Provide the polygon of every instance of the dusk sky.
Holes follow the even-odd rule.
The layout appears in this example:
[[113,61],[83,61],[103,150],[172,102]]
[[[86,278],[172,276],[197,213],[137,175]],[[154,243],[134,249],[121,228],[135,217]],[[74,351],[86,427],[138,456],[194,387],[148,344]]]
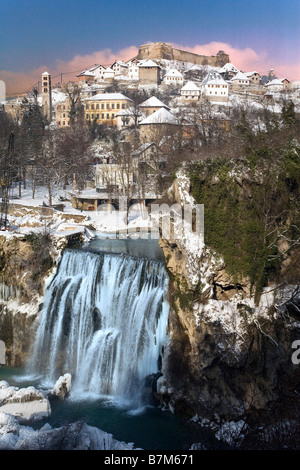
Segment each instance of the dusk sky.
[[97,63],[109,65],[116,59],[127,60],[137,54],[138,46],[150,42],[163,41],[187,50],[208,55],[215,55],[220,48],[229,53],[231,62],[242,71],[256,70],[263,75],[272,67],[279,78],[285,77],[291,80],[300,79],[300,0],[187,0],[183,1],[153,0],[146,2],[134,0],[54,0],[48,2],[37,0],[0,0],[0,79],[5,80],[8,92],[22,92],[38,81],[42,72],[46,70],[54,75],[63,72],[79,70]]

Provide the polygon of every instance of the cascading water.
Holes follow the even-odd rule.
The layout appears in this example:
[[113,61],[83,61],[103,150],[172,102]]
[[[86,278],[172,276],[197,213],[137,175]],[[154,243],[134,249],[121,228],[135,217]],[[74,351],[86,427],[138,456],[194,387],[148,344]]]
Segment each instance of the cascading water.
[[143,389],[145,377],[158,372],[158,363],[166,337],[168,310],[166,295],[168,279],[162,262],[105,253],[94,253],[77,250],[65,250],[56,274],[47,289],[45,296],[45,304],[37,334],[34,350],[28,366],[31,371],[44,377],[47,381],[52,383],[63,373],[68,372],[72,373],[72,394],[78,397],[94,395],[110,398],[132,407],[142,406]]

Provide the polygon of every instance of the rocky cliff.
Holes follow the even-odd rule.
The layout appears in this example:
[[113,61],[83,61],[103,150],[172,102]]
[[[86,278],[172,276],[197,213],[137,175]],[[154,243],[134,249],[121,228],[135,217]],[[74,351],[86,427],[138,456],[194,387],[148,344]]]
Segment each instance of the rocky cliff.
[[45,279],[51,272],[59,253],[59,249],[53,245],[49,237],[30,234],[25,236],[21,235],[14,236],[10,235],[0,236],[0,262],[1,266],[0,281],[0,340],[4,341],[6,348],[6,359],[7,365],[20,367],[24,365],[34,340],[37,324],[36,319],[43,304],[43,288]]
[[[294,286],[282,288],[273,282],[263,288],[259,302],[255,298],[249,278],[240,276],[238,283],[236,277],[227,272],[225,263],[221,256],[198,240],[198,247],[190,228],[183,238],[160,240],[170,277],[170,290],[169,294],[171,309],[169,326],[170,340],[165,351],[162,368],[163,376],[159,378],[157,385],[158,397],[161,402],[173,411],[208,419],[213,421],[246,418],[252,419],[272,410],[284,407],[291,409],[296,407],[299,382],[299,366],[292,364],[292,343],[300,337],[300,319],[295,308],[289,309],[289,300],[295,291]],[[183,173],[177,179],[172,189],[178,203],[195,203],[191,197],[189,181]]]

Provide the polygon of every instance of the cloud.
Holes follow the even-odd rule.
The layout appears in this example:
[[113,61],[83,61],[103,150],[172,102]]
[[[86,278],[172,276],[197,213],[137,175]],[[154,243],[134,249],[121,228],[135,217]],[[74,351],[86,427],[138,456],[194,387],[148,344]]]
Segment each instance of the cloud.
[[[138,54],[138,47],[133,45],[115,52],[110,49],[101,50],[85,55],[76,55],[69,61],[57,60],[53,67],[43,65],[29,72],[23,72],[19,73],[5,70],[0,71],[0,79],[5,81],[8,94],[16,92],[23,92],[29,89],[41,79],[41,74],[46,70],[52,74],[54,85],[60,80],[60,76],[54,77],[64,72],[63,81],[73,80],[76,74],[69,73],[76,71],[78,72],[95,64],[101,64],[105,66],[111,65],[116,59],[126,61]],[[251,71],[255,70],[262,74],[267,74],[272,67],[276,75],[280,78],[286,77],[290,80],[300,79],[300,63],[286,63],[277,61],[275,57],[271,57],[264,51],[256,51],[250,48],[246,48],[242,49],[223,42],[212,42],[207,44],[191,46],[193,47],[173,43],[174,47],[199,54],[208,55],[215,55],[219,50],[223,50],[229,54],[230,60],[237,68],[243,71]]]
[[121,60],[125,61],[130,59],[138,54],[138,48],[135,46],[131,46],[115,52],[109,49],[93,52],[92,54],[82,55],[76,55],[69,61],[57,60],[53,67],[43,65],[28,72],[21,72],[21,73],[4,70],[0,71],[0,79],[5,81],[8,95],[12,93],[22,93],[31,88],[41,79],[41,75],[45,70],[52,74],[54,84],[60,80],[59,74],[63,73],[63,81],[67,81],[75,78],[76,73],[69,73],[77,71],[78,72],[95,64],[101,64],[107,67],[107,66],[112,65],[115,60]]

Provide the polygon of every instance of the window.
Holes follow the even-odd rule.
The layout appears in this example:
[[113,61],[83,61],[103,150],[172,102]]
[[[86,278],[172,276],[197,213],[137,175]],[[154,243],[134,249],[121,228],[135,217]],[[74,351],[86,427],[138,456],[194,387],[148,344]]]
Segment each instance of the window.
[[58,126],[61,126],[61,121],[59,121],[58,124]]
[[99,114],[96,115],[97,119],[99,119]]
[[96,109],[99,109],[99,104],[96,104]]
[[106,114],[106,119],[109,119],[109,113]]
[[114,113],[112,113],[111,117],[113,120],[115,116]]
[[63,126],[65,126],[65,121],[63,121]]
[[115,105],[116,104],[112,103],[111,108],[114,109],[115,109]]
[[120,109],[120,105],[121,104],[117,103],[117,109]]
[[110,107],[108,102],[106,105],[106,109],[109,109]]
[[88,110],[89,109],[89,105],[87,103],[86,105],[86,109]]
[[87,113],[86,115],[86,119],[88,120],[89,119],[89,115]]
[[94,114],[92,114],[91,117],[91,119],[94,119]]
[[47,88],[44,88],[44,89],[45,94],[48,90]]
[[104,109],[104,104],[101,104],[101,109]]
[[94,104],[91,104],[91,110],[94,110]]
[[125,104],[123,102],[122,107],[122,109],[125,109]]

